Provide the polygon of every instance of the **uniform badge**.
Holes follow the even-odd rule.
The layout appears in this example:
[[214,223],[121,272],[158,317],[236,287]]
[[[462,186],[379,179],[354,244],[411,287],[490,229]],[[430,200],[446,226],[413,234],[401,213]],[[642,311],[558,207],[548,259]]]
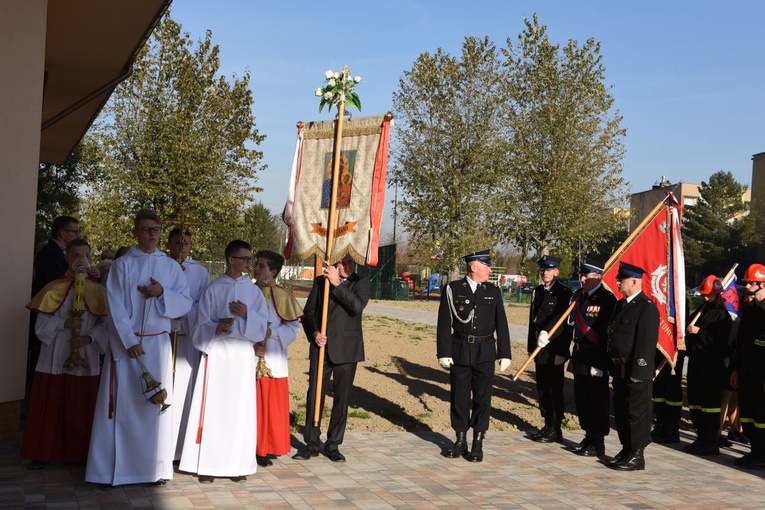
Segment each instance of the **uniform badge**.
[[638,367],[639,366],[643,367],[647,366],[647,362],[642,358],[641,358],[637,360]]
[[460,312],[464,311],[464,307],[462,306],[460,306],[459,309]]

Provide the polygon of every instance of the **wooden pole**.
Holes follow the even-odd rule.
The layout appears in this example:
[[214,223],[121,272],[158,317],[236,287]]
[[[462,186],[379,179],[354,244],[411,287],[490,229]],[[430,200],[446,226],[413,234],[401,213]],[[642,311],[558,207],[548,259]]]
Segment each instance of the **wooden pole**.
[[[331,253],[333,248],[337,221],[337,214],[336,207],[341,150],[345,96],[342,92],[338,106],[338,117],[336,125],[333,155],[333,163],[327,232],[327,240],[326,257],[327,261],[331,260]],[[325,347],[321,345],[319,349],[315,388],[315,398],[313,420],[313,426],[318,427],[320,418],[323,377],[323,368],[325,352]],[[325,278],[324,287],[321,323],[321,334],[326,336],[330,289],[330,283]]]
[[[631,233],[628,237],[612,255],[608,260],[604,266],[604,273],[608,271],[614,263],[618,260],[634,241],[645,229],[650,222],[657,216],[661,209],[665,206],[666,198],[658,203],[654,208]],[[576,304],[576,300],[574,300],[547,334],[551,337],[569,316]],[[516,381],[542,349],[538,346],[529,356],[513,377],[513,381]]]

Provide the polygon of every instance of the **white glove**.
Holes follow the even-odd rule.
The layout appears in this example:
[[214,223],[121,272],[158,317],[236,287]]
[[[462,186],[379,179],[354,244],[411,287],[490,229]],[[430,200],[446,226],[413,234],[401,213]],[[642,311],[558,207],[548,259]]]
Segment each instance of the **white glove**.
[[604,376],[604,372],[601,370],[594,367],[591,367],[590,370],[590,375],[594,377],[602,377]]
[[537,347],[542,348],[543,348],[550,343],[549,342],[548,332],[544,330],[543,330],[538,333],[537,340]]
[[499,360],[499,364],[500,372],[504,372],[505,371],[510,367],[511,361],[509,358],[500,358]]
[[564,363],[566,358],[563,356],[559,355],[555,355],[554,360],[554,365],[560,365]]
[[445,357],[443,358],[438,358],[438,362],[441,367],[445,369],[449,369],[453,364],[453,359],[450,357]]

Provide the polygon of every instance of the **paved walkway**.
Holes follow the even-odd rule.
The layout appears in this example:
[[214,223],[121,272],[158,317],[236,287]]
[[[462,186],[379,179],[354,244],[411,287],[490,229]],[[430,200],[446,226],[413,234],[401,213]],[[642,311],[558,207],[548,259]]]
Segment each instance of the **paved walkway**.
[[[737,469],[731,462],[745,450],[727,450],[718,458],[699,458],[683,453],[680,449],[651,444],[646,453],[647,471],[621,474],[610,470],[594,459],[573,455],[557,444],[545,445],[531,442],[520,432],[489,433],[485,445],[485,462],[478,464],[440,456],[442,449],[451,444],[451,438],[438,433],[349,433],[342,449],[349,462],[336,464],[321,456],[302,463],[284,456],[239,484],[220,478],[210,485],[199,485],[195,477],[179,473],[163,487],[126,486],[103,492],[98,486],[83,482],[84,467],[55,463],[40,471],[28,471],[15,446],[0,449],[0,508],[96,509],[139,508],[174,509],[259,508],[329,509],[334,508],[384,509],[483,508],[522,509],[570,508],[589,509],[720,509],[765,508],[765,471],[750,472]],[[607,451],[613,455],[619,448],[613,433],[607,440]],[[566,436],[566,444],[582,439],[578,432]]]
[[[528,440],[522,432],[489,432],[485,445],[485,462],[478,464],[441,457],[441,451],[451,445],[452,431],[442,433],[348,433],[342,449],[349,462],[336,464],[321,456],[302,463],[285,456],[238,484],[221,478],[211,485],[200,485],[195,477],[179,473],[163,487],[132,485],[106,491],[84,481],[84,466],[53,463],[40,472],[25,469],[28,461],[20,458],[18,445],[0,446],[0,508],[96,509],[143,508],[168,509],[267,508],[329,509],[336,508],[385,509],[469,509],[478,508],[525,509],[569,508],[588,509],[704,509],[765,508],[765,471],[746,471],[735,467],[731,461],[749,450],[738,445],[713,458],[699,458],[683,453],[680,444],[669,447],[651,444],[646,453],[647,471],[630,473],[613,472],[594,458],[583,458],[567,452],[564,447],[582,439],[582,432],[567,432],[565,444],[543,445]],[[372,302],[367,313],[434,325],[435,314]],[[607,453],[613,455],[620,449],[614,432],[607,439]],[[521,332],[510,330],[514,340],[524,338],[524,327]],[[683,432],[683,444],[695,439]],[[293,446],[301,446],[295,438]]]

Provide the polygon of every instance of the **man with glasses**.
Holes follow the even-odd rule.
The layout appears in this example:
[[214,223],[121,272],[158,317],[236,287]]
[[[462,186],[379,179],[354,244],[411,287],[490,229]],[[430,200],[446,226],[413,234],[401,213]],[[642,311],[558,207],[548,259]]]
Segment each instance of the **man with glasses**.
[[655,367],[654,362],[658,337],[660,318],[659,311],[654,303],[642,290],[642,280],[645,270],[640,267],[621,261],[616,278],[617,288],[625,297],[618,301],[612,318],[607,329],[608,341],[609,372],[612,376],[614,417],[622,450],[605,464],[612,469],[624,471],[645,470],[644,449],[650,443],[652,390]]
[[199,303],[197,324],[192,336],[193,343],[203,354],[190,409],[189,422],[192,426],[187,429],[179,468],[184,471],[198,474],[200,483],[212,483],[215,477],[227,477],[236,482],[244,481],[247,475],[257,472],[256,451],[257,427],[256,364],[254,346],[266,336],[268,311],[263,294],[250,280],[249,271],[252,260],[251,244],[235,239],[228,244],[225,251],[226,271],[205,290]]
[[[109,318],[113,330],[105,356],[86,470],[86,481],[101,484],[106,489],[112,486],[147,482],[161,485],[173,476],[173,459],[175,444],[173,433],[173,387],[172,383],[171,320],[188,312],[192,304],[187,280],[178,263],[156,248],[162,231],[159,219],[153,211],[142,209],[136,215],[132,232],[138,243],[114,261],[106,284]],[[172,405],[169,411],[146,399],[151,397],[146,374],[150,374],[167,393],[164,403]]]
[[[364,348],[362,330],[362,313],[370,298],[370,280],[354,272],[354,260],[349,253],[343,259],[323,269],[323,274],[316,278],[303,310],[302,324],[309,343],[310,364],[304,437],[306,448],[296,453],[293,458],[297,460],[307,460],[319,454],[320,440],[320,424],[326,392],[322,391],[320,398],[319,424],[315,427],[313,422],[316,397],[316,375],[319,369],[318,360],[320,347],[325,347],[323,371],[323,384],[326,389],[332,376],[333,404],[324,451],[325,455],[334,462],[345,462],[346,458],[338,449],[343,440],[348,414],[349,398],[358,362],[364,361]],[[322,306],[325,285],[330,285],[330,296],[326,334],[321,333]]]
[[564,416],[564,363],[569,356],[572,337],[570,328],[565,321],[550,335],[550,331],[562,316],[570,303],[572,291],[558,280],[560,258],[545,254],[538,262],[540,279],[542,283],[533,289],[527,341],[527,349],[530,355],[538,346],[542,349],[535,358],[536,370],[536,378],[540,409],[545,425],[539,432],[530,436],[533,441],[544,443],[563,442],[562,423]]

